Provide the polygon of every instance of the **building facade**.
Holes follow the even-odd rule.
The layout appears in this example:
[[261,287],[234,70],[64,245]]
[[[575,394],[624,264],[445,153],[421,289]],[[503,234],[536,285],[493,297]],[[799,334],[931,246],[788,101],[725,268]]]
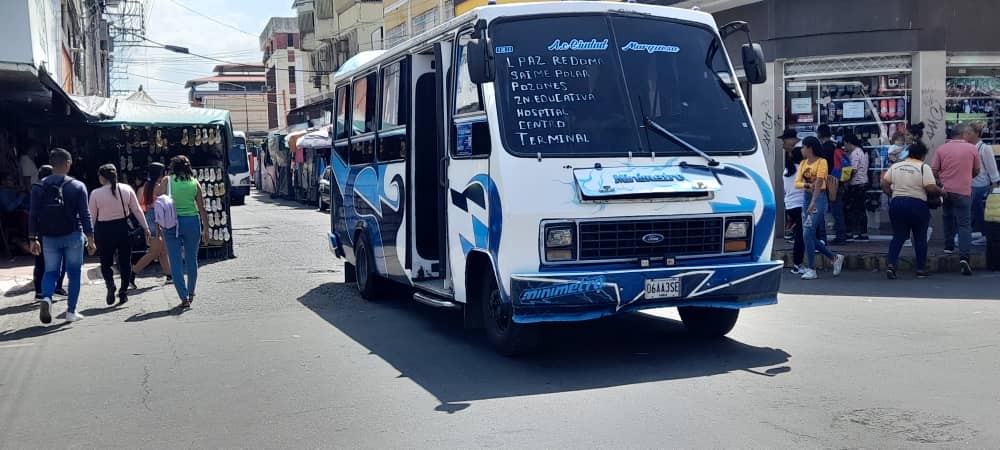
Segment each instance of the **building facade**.
[[336,69],[347,60],[362,51],[382,49],[382,2],[366,0],[295,0],[292,5],[297,11],[298,26],[302,43],[302,49],[308,54],[307,63],[307,76],[309,93],[305,104],[309,104],[329,99],[332,94],[331,81]]
[[307,54],[302,50],[297,17],[272,17],[260,36],[260,48],[263,53],[268,109],[268,130],[275,130],[287,127],[287,115],[290,110],[305,104],[305,100],[309,93],[305,77],[307,70]]
[[[994,0],[883,0],[876,2],[860,0],[690,0],[674,4],[679,7],[698,7],[713,14],[720,26],[734,20],[748,22],[754,40],[762,44],[767,62],[768,83],[751,87],[751,109],[763,150],[772,162],[772,174],[781,199],[782,150],[776,137],[786,128],[796,129],[801,137],[812,135],[820,123],[829,124],[837,140],[850,133],[862,138],[870,155],[869,226],[871,234],[889,234],[887,200],[875,184],[887,166],[887,148],[894,133],[905,129],[908,124],[924,123],[924,141],[933,150],[947,139],[949,129],[960,121],[977,121],[985,124],[984,142],[1000,145],[1000,32],[995,25],[1000,17]],[[746,40],[740,32],[725,42],[735,65],[739,66],[740,45]]]
[[265,65],[257,63],[231,64],[218,65],[212,70],[216,73],[212,76],[188,80],[184,87],[189,88],[190,106],[226,110],[230,111],[233,129],[245,131],[249,134],[264,134],[269,130],[268,113],[269,109]]
[[390,48],[402,42],[454,17],[456,12],[456,0],[391,0],[385,3],[384,12],[385,48]]

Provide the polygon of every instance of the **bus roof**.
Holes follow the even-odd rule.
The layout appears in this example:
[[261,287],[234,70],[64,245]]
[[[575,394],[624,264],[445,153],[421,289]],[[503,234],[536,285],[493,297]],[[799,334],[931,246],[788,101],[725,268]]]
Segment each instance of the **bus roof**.
[[232,131],[234,138],[243,138],[244,140],[246,139],[246,135],[244,131]]
[[[716,23],[712,15],[698,10],[676,8],[665,6],[631,3],[600,1],[548,1],[542,2],[480,6],[405,41],[385,51],[373,58],[372,54],[366,54],[364,60],[355,61],[352,65],[357,65],[343,72],[339,70],[335,75],[334,85],[351,78],[360,72],[365,72],[387,61],[410,52],[410,49],[423,47],[445,39],[449,32],[480,19],[491,21],[496,18],[552,14],[564,14],[568,11],[575,13],[593,13],[619,11],[629,12],[659,17],[673,18],[705,24],[716,30]],[[352,63],[360,54],[347,61],[342,67]]]

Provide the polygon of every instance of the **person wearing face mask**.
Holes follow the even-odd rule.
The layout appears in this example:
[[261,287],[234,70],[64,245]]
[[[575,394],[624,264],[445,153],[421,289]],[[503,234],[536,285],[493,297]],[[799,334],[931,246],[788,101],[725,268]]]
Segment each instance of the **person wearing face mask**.
[[845,201],[845,216],[848,235],[853,239],[864,241],[868,240],[867,231],[868,230],[866,204],[867,187],[869,182],[869,158],[862,145],[861,141],[854,135],[849,135],[844,138],[845,149],[848,153],[851,164],[851,174],[848,180]]

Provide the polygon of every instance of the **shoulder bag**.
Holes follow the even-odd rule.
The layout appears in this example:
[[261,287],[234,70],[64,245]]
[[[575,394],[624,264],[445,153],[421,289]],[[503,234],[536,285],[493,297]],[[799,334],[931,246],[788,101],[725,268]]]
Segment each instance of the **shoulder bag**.
[[[943,200],[940,191],[936,192],[937,193],[926,192],[926,186],[925,191],[927,198],[926,202],[929,209],[937,209],[941,207],[943,203]],[[924,169],[928,165],[925,163],[921,163],[921,182],[923,182]]]
[[121,205],[122,205],[124,215],[125,215],[128,228],[128,235],[132,243],[136,243],[140,241],[145,242],[145,231],[136,217],[125,204],[123,196],[123,191],[120,184],[117,188]]

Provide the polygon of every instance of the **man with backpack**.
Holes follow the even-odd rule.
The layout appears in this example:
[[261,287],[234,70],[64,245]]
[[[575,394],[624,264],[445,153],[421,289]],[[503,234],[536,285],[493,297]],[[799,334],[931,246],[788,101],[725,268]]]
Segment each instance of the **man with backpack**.
[[32,185],[29,219],[29,231],[32,253],[38,256],[44,249],[45,271],[42,286],[42,297],[40,301],[40,321],[45,324],[52,323],[51,300],[61,267],[64,263],[69,282],[68,303],[66,320],[72,322],[84,318],[76,309],[81,287],[81,269],[84,257],[84,247],[92,254],[96,249],[93,236],[93,228],[89,210],[87,189],[83,183],[68,176],[72,161],[70,152],[57,147],[49,153],[49,161],[53,168],[53,174]]

